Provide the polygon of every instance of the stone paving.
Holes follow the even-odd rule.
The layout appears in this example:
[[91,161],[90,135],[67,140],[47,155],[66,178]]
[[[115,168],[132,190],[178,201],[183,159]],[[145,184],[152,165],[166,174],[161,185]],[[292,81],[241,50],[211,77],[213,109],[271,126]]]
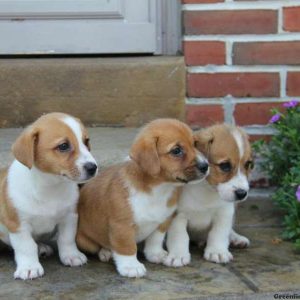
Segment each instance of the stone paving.
[[[192,259],[191,265],[183,268],[170,268],[145,262],[148,272],[146,277],[141,279],[129,279],[118,276],[112,263],[100,263],[96,257],[90,257],[88,265],[78,268],[72,268],[61,266],[57,254],[49,258],[45,258],[41,260],[45,270],[45,277],[36,280],[23,282],[12,278],[15,266],[12,251],[3,248],[0,253],[0,299],[168,299],[274,299],[275,294],[300,294],[300,255],[294,252],[290,243],[280,241],[280,220],[281,212],[274,208],[269,198],[259,193],[252,193],[253,196],[239,207],[236,227],[238,232],[247,236],[251,241],[250,248],[242,250],[233,249],[234,261],[227,265],[220,265],[204,261],[202,257],[204,249],[198,249],[195,245],[191,245]],[[105,165],[122,160],[127,155],[129,147],[137,129],[94,128],[90,130],[93,151],[100,164]],[[1,129],[0,134],[0,148],[1,166],[7,165],[12,158],[9,152],[10,147],[20,130],[16,129]]]

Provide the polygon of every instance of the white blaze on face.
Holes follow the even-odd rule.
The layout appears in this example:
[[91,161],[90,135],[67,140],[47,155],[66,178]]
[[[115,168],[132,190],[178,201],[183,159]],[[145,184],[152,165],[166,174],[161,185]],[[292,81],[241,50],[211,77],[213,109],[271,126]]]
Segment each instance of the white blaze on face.
[[83,142],[83,138],[82,140],[83,135],[81,127],[78,121],[71,117],[67,117],[63,119],[63,122],[70,127],[70,128],[73,132],[77,140],[79,148],[79,155],[76,161],[76,165],[81,175],[79,180],[86,180],[87,175],[84,169],[84,165],[88,163],[93,163],[97,165],[97,164],[94,158],[91,154],[87,147]]
[[239,153],[239,162],[237,174],[227,182],[218,185],[217,189],[223,200],[228,201],[234,201],[235,199],[235,194],[234,192],[239,189],[240,189],[244,190],[248,192],[249,190],[249,184],[248,180],[246,176],[241,170],[241,160],[243,156],[245,151],[243,137],[239,130],[235,129],[232,133],[233,136],[237,145]]

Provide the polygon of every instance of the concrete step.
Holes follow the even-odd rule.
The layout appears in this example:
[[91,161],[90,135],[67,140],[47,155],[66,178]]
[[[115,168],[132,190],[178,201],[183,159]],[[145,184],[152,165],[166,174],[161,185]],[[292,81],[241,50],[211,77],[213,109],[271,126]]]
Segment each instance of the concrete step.
[[54,58],[32,59],[0,59],[0,127],[17,127],[26,125],[33,121],[43,113],[58,111],[70,113],[82,119],[87,124],[91,126],[107,125],[114,126],[138,126],[154,118],[165,117],[184,118],[185,76],[185,69],[183,57],[135,57],[119,58]]

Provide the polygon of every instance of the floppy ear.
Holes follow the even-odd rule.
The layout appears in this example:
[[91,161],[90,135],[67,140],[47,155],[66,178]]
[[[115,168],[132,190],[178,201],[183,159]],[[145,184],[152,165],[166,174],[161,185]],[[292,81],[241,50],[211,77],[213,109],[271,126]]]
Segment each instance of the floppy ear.
[[91,150],[91,145],[90,140],[89,138],[86,144],[87,147],[90,152]]
[[88,138],[87,137],[84,143],[89,151],[91,151],[90,139]]
[[158,138],[152,137],[142,137],[142,136],[137,138],[137,139],[134,143],[131,148],[130,154],[130,158],[136,162],[140,167],[143,171],[151,175],[151,176],[155,176],[159,174],[160,172],[160,163],[157,151],[157,144]]
[[31,169],[34,162],[35,149],[35,145],[38,137],[38,130],[31,127],[28,127],[28,128],[24,130],[22,134],[18,137],[14,144],[13,143],[12,150],[13,154],[17,160],[26,166],[30,169]]
[[214,138],[211,132],[207,129],[203,129],[195,133],[194,136],[195,144],[196,148],[206,156],[208,156],[209,152],[210,145],[213,143]]

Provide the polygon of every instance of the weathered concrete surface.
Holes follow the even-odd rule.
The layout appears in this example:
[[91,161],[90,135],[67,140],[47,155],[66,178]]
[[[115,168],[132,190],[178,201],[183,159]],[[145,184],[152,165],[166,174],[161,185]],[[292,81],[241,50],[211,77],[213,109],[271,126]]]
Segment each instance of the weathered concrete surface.
[[[218,265],[204,261],[202,257],[203,251],[192,244],[192,265],[177,269],[170,268],[145,262],[148,272],[147,276],[142,279],[129,279],[121,277],[117,274],[112,263],[105,264],[100,262],[94,257],[90,257],[88,265],[78,268],[70,268],[62,266],[59,262],[57,254],[50,258],[41,259],[46,273],[43,278],[26,282],[12,279],[15,266],[12,252],[4,249],[0,253],[0,299],[166,299],[273,299],[273,294],[281,292],[296,293],[300,294],[300,255],[295,254],[290,243],[276,240],[280,235],[280,212],[275,209],[268,198],[252,198],[241,205],[238,211],[237,223],[238,231],[251,239],[251,248],[244,250],[232,250],[234,257],[234,261],[228,265]],[[137,130],[132,129],[90,128],[93,152],[103,166],[124,159],[128,153],[128,149]],[[1,129],[0,134],[0,161],[2,166],[8,163],[12,157],[8,154],[11,144],[21,130],[17,129]]]
[[27,125],[43,113],[55,111],[67,112],[81,118],[87,125],[107,125],[138,126],[150,120],[160,117],[172,117],[184,119],[185,78],[185,65],[182,57],[165,57],[106,58],[88,58],[8,59],[0,60],[0,127],[14,127]]

